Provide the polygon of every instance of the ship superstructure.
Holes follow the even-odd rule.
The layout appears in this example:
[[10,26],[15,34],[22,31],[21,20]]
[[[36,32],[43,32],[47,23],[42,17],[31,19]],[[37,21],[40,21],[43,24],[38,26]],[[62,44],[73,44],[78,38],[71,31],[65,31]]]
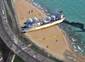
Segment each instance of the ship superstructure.
[[25,21],[23,28],[22,26],[22,32],[34,31],[37,30],[45,28],[52,26],[56,24],[58,24],[64,21],[65,20],[65,16],[64,18],[63,14],[57,13],[58,14],[53,14],[47,17],[42,20],[40,20],[37,18],[36,17],[27,19],[26,23]]

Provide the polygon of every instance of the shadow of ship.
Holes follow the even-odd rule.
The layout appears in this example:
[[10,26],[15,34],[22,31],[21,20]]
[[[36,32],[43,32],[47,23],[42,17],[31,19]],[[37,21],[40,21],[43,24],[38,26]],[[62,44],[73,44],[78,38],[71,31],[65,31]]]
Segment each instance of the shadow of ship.
[[75,22],[70,22],[66,20],[63,22],[70,25],[81,29],[82,30],[77,32],[85,32],[84,24],[83,23]]

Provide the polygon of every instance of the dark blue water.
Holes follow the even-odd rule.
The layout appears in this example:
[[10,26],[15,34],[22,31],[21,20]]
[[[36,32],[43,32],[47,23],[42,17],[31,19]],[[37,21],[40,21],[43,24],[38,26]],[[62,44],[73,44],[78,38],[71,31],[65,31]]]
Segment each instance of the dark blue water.
[[[40,4],[40,5],[48,10],[49,13],[50,11],[50,13],[55,11],[58,10],[62,10],[63,11],[66,18],[69,22],[79,22],[84,24],[85,26],[85,0],[33,0],[37,3]],[[70,26],[70,29],[72,30],[67,30],[75,34],[73,34],[73,37],[77,37],[78,41],[80,44],[80,46],[85,45],[85,32],[82,32],[80,28],[75,28],[77,27]],[[85,47],[82,48],[85,50]],[[67,28],[66,26],[65,28]]]

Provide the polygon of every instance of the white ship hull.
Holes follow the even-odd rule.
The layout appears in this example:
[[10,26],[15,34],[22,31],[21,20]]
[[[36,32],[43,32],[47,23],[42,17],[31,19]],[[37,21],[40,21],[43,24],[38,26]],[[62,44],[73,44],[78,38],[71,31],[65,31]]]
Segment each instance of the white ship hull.
[[46,28],[60,23],[64,21],[65,19],[65,17],[61,19],[53,22],[51,23],[45,24],[37,27],[33,27],[28,30],[29,32],[32,31],[33,31]]

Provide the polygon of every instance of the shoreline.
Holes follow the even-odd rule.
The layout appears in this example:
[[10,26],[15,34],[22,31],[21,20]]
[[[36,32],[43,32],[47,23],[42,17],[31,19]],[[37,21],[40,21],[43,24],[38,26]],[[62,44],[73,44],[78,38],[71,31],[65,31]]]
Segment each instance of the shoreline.
[[[73,30],[70,31],[68,30],[70,28],[72,29],[71,26],[65,23],[64,22],[62,27],[62,24],[60,28],[64,30],[65,31],[67,31],[66,32],[69,37],[71,41],[70,40],[71,47],[75,53],[78,53],[82,55],[85,53],[81,51],[78,50],[80,49],[77,49],[77,46],[80,46],[81,50],[85,50],[81,48],[83,48],[84,47],[81,42],[82,42],[78,36],[80,35],[75,35],[77,34],[72,31]],[[65,25],[67,25],[67,27],[68,29],[67,29],[65,29]],[[81,44],[78,43],[79,41],[80,43]],[[76,48],[74,48],[75,45]],[[82,46],[81,47],[81,45],[82,45]]]
[[43,8],[41,5],[36,3],[37,2],[32,1],[32,5],[33,5],[44,12],[45,13],[47,14],[45,15],[49,15],[48,10]]

